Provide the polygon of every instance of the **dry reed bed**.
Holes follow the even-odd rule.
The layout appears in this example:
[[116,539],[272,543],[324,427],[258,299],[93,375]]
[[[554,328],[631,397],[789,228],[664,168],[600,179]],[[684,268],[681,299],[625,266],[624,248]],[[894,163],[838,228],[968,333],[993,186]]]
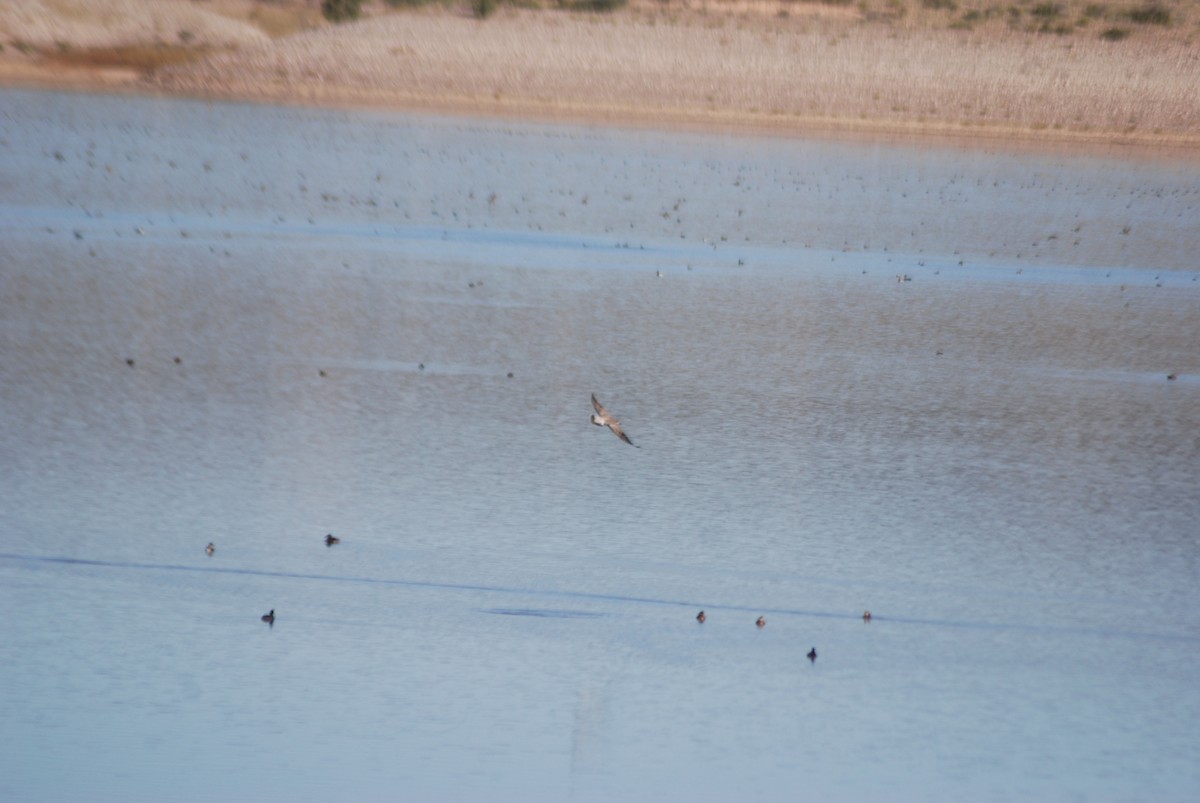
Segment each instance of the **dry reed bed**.
[[506,11],[483,23],[448,11],[390,15],[306,33],[161,72],[152,79],[158,88],[187,93],[270,99],[386,103],[597,118],[631,118],[796,125],[819,123],[969,130],[1079,132],[1200,141],[1200,51],[1178,39],[1115,42],[1031,35],[895,29],[890,26],[762,19],[716,24],[708,17],[662,20],[629,15],[602,17],[547,12]]

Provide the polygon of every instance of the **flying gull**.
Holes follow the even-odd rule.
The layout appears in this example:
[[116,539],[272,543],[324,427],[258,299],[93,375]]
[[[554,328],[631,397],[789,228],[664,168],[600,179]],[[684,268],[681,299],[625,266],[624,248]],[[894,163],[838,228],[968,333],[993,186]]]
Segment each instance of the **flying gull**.
[[620,439],[631,446],[635,446],[629,438],[623,431],[619,421],[599,402],[594,394],[592,394],[592,402],[596,412],[591,418],[591,422],[598,426],[606,426]]

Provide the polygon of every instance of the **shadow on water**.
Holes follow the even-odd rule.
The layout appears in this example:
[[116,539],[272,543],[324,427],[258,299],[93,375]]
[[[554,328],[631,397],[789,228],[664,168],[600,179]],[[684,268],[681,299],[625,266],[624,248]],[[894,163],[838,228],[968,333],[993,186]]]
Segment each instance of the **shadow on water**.
[[602,613],[575,611],[556,609],[527,609],[492,608],[488,609],[482,609],[480,612],[497,615],[543,618],[578,619],[589,618],[601,618],[609,615]]
[[[784,608],[771,608],[716,604],[705,602],[563,590],[551,590],[491,585],[285,572],[271,570],[110,561],[92,559],[0,553],[0,559],[32,563],[86,566],[125,570],[226,574],[356,584],[396,586],[440,590],[614,602],[626,604],[701,608],[716,610],[814,618],[859,620],[862,616],[837,612]],[[873,614],[871,622],[902,625],[1019,632],[1164,641],[1182,643],[1200,643],[1200,638],[1188,635],[1103,628],[1084,628],[1013,622],[992,622]],[[608,614],[557,609],[523,608],[488,608],[480,611],[487,614],[544,618],[601,618]]]

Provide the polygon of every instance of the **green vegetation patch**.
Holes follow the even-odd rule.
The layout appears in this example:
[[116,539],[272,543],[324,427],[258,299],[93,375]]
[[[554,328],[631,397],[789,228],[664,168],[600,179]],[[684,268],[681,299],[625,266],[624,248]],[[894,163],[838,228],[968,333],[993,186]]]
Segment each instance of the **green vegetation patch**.
[[362,0],[322,0],[321,9],[323,16],[328,20],[335,23],[357,19],[360,15],[361,11]]
[[1124,14],[1130,21],[1140,24],[1146,24],[1169,25],[1171,20],[1170,10],[1156,3],[1151,3],[1136,9],[1130,9]]
[[572,10],[596,12],[610,12],[622,8],[627,4],[627,0],[568,0],[570,1],[560,3],[563,7]]

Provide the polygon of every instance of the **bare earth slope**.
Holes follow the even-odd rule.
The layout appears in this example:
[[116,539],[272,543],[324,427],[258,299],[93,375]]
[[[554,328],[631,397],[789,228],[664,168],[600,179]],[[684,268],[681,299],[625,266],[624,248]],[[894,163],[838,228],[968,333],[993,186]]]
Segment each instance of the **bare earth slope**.
[[[135,86],[138,90],[221,98],[420,109],[559,119],[714,127],[749,126],[788,130],[830,129],[1132,142],[1200,147],[1200,48],[1184,34],[1107,41],[1096,35],[1058,36],[992,25],[977,31],[871,21],[851,7],[788,3],[789,12],[723,6],[720,14],[675,7],[669,14],[639,6],[608,15],[503,8],[488,20],[475,20],[465,9],[439,8],[390,14],[379,8],[365,20],[270,38],[253,28],[245,37],[188,17],[188,36],[229,37],[206,58],[144,71]],[[197,14],[209,4],[169,0],[152,5]],[[160,38],[176,24],[158,21],[147,35]],[[14,30],[11,13],[0,12],[0,34]],[[18,7],[49,5],[51,0],[12,0]],[[117,7],[136,0],[97,0]],[[248,25],[204,11],[232,26]]]
[[226,54],[156,76],[155,85],[172,91],[260,98],[462,107],[504,113],[658,119],[701,123],[744,122],[782,126],[827,125],[921,127],[969,131],[973,129],[1145,134],[1176,139],[1200,134],[1200,62],[1193,48],[1180,44],[1168,50],[1130,45],[1114,51],[1114,44],[1093,39],[1065,44],[1021,34],[977,37],[954,31],[892,31],[869,26],[846,26],[834,37],[826,29],[777,26],[759,20],[736,27],[706,25],[701,17],[654,26],[632,16],[604,17],[513,11],[483,22],[446,13],[394,15],[307,33],[264,47]]
[[199,45],[226,47],[249,46],[266,42],[268,37],[254,26],[214,12],[203,5],[181,0],[7,0],[0,4],[0,33],[9,45],[17,43],[30,47],[77,48],[126,46],[135,44],[174,43],[182,40]]

